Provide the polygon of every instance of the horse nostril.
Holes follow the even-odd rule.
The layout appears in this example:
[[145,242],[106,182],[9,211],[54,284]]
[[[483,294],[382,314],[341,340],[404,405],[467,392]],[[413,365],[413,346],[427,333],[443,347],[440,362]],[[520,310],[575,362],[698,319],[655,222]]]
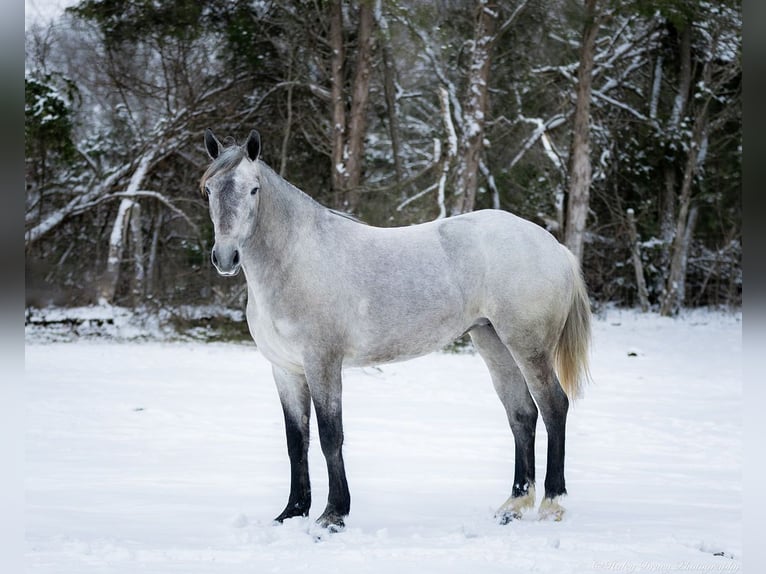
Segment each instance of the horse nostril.
[[218,266],[218,261],[215,250],[212,250],[212,261],[214,265]]
[[238,265],[240,261],[240,258],[238,250],[235,250],[232,263],[234,266]]

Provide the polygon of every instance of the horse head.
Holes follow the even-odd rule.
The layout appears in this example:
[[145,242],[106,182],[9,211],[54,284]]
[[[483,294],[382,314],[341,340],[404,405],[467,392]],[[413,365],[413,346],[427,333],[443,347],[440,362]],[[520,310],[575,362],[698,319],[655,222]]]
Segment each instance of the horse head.
[[238,274],[242,264],[242,250],[246,241],[253,235],[260,197],[261,173],[258,160],[261,152],[261,142],[259,133],[255,130],[251,131],[245,143],[240,146],[234,144],[223,146],[210,129],[206,129],[204,139],[205,148],[212,162],[203,176],[200,185],[203,194],[208,200],[210,215],[214,228],[215,241],[211,255],[212,262],[220,275],[231,276]]

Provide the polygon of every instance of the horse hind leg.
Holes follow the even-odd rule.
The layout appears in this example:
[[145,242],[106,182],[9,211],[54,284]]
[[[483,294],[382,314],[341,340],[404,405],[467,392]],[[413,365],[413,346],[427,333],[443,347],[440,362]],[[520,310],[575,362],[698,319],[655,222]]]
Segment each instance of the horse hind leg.
[[505,409],[514,438],[515,448],[515,461],[514,480],[511,495],[495,514],[497,519],[502,525],[521,517],[524,512],[535,506],[535,456],[534,449],[536,424],[538,415],[538,410],[520,370],[509,350],[501,341],[492,325],[488,324],[476,327],[469,332],[476,348],[488,367],[494,387]]
[[538,406],[546,428],[548,439],[544,498],[539,508],[539,518],[558,521],[562,519],[565,511],[560,501],[566,493],[564,473],[566,420],[569,404],[569,400],[558,379],[555,372],[552,352],[544,350],[545,346],[539,343],[535,345],[528,339],[524,340],[518,339],[508,345],[526,381],[531,394]]

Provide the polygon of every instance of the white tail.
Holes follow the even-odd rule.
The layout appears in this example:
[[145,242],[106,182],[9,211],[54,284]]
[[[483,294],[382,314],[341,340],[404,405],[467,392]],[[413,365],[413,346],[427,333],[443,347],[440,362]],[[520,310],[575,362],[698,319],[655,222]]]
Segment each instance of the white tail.
[[591,336],[591,315],[590,304],[585,283],[583,279],[579,263],[572,253],[565,248],[571,260],[574,277],[574,292],[569,312],[561,335],[554,351],[556,367],[561,385],[570,400],[574,400],[580,395],[583,382],[591,379],[588,364],[589,348]]

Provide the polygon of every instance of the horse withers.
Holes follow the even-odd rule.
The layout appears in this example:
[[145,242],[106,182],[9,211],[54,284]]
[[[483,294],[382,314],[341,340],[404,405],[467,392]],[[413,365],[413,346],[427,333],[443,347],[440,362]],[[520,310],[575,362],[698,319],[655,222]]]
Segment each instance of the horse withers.
[[538,512],[542,518],[560,520],[564,511],[559,499],[566,493],[564,474],[565,429],[569,400],[577,396],[586,374],[590,332],[590,304],[577,260],[552,235],[537,225],[501,210],[484,210],[401,228],[380,228],[367,225],[321,205],[278,175],[260,159],[261,139],[254,129],[244,144],[223,146],[209,129],[203,141],[212,162],[201,179],[201,189],[208,201],[215,234],[212,262],[220,274],[230,276],[244,270],[248,294],[246,314],[250,332],[260,352],[270,361],[284,414],[291,478],[289,500],[275,521],[308,515],[311,503],[308,461],[310,404],[314,405],[322,450],[328,467],[329,493],[326,507],[316,523],[332,530],[342,529],[351,506],[343,458],[342,369],[407,359],[439,350],[467,332],[489,369],[493,385],[505,409],[515,441],[515,474],[510,496],[497,512],[497,520],[506,524],[535,505],[535,432],[539,409],[548,434],[545,493]]

